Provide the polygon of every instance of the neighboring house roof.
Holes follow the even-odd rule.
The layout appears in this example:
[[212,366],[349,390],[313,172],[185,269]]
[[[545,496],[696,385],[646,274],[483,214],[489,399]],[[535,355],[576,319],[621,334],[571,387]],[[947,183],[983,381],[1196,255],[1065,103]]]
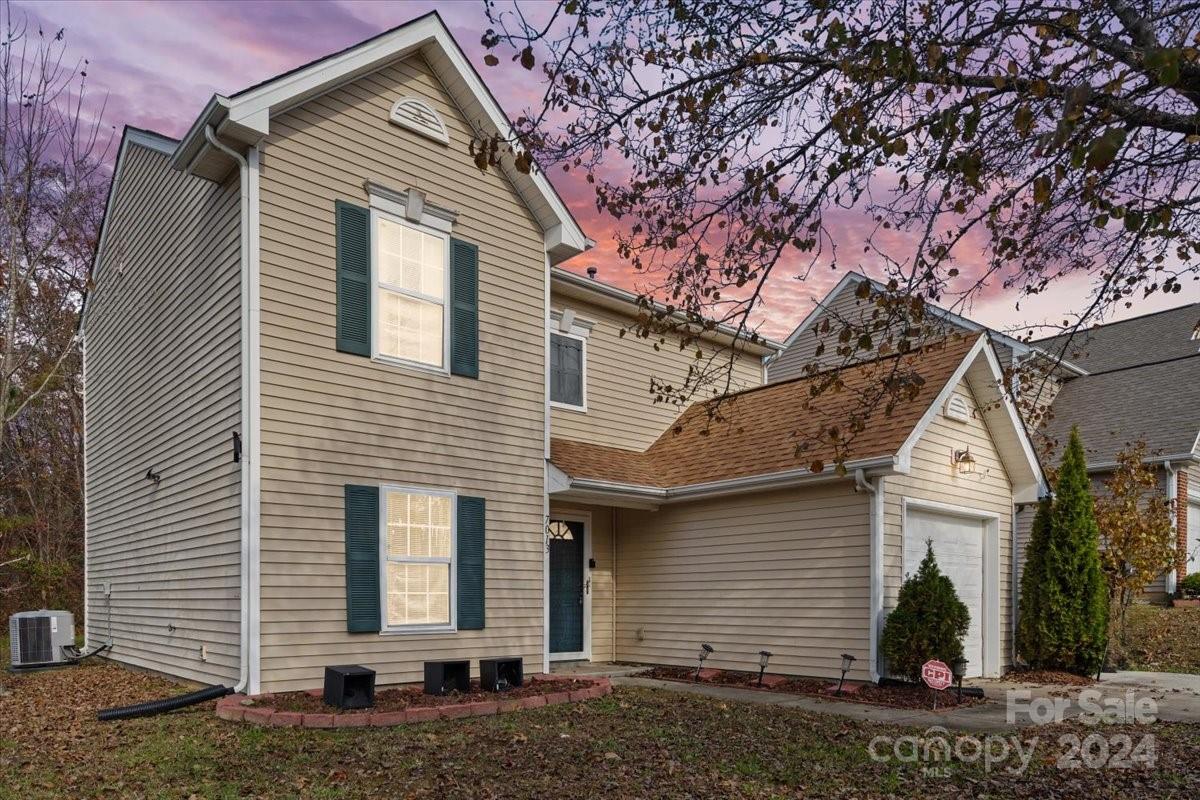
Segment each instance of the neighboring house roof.
[[[754,479],[772,476],[782,479],[821,476],[807,469],[814,460],[824,461],[826,474],[832,476],[835,450],[823,433],[831,424],[848,429],[847,396],[884,377],[898,358],[919,362],[924,385],[911,397],[898,400],[890,415],[879,410],[853,441],[846,467],[906,471],[912,446],[964,376],[981,396],[980,405],[1018,491],[1034,496],[1043,486],[1041,471],[1020,418],[998,390],[1000,367],[986,336],[954,337],[916,353],[874,360],[842,369],[846,392],[826,391],[813,396],[811,390],[820,376],[803,377],[757,387],[714,400],[695,403],[647,451],[639,452],[554,438],[551,442],[551,463],[564,474],[558,477],[560,487],[621,491],[663,501],[738,482],[762,484]],[[717,401],[722,419],[709,422],[709,411]],[[802,441],[811,446],[797,453],[797,445]]]
[[[626,314],[637,314],[640,308],[638,295],[594,278],[581,276],[560,267],[552,267],[551,274],[554,288],[564,295],[579,297]],[[755,342],[750,341],[748,332],[739,332],[732,326],[721,324],[704,336],[727,343],[740,335],[741,339],[740,349],[757,356],[767,356],[781,351],[785,345],[762,337]],[[663,309],[662,304],[655,303],[656,308]],[[676,314],[677,319],[684,319],[683,315]]]
[[[1038,355],[1046,355],[1044,348],[1011,337],[932,303],[927,303],[926,307],[935,316],[963,331],[975,333],[987,333],[996,343],[1011,349],[1015,357],[1019,358],[1031,353]],[[855,271],[846,274],[832,290],[825,295],[793,331],[784,342],[785,347],[793,345],[818,320],[829,304],[846,289],[852,289],[864,281],[869,281],[876,292],[886,292],[888,288],[878,281]],[[1086,374],[1084,369],[1072,361],[1064,359],[1060,364],[1062,368],[1077,374]]]
[[1034,344],[1051,353],[1062,352],[1066,358],[1092,373],[1109,371],[1132,366],[1193,356],[1200,353],[1200,338],[1196,335],[1200,325],[1200,302],[1183,306],[1040,340]]
[[1128,444],[1140,440],[1145,442],[1151,459],[1172,457],[1176,461],[1192,454],[1200,431],[1200,354],[1184,358],[1126,368],[1075,378],[1064,385],[1052,404],[1053,416],[1042,430],[1057,454],[1065,444],[1072,426],[1078,425],[1091,470],[1114,465],[1118,453]]
[[[424,57],[468,120],[480,127],[480,133],[512,141],[512,128],[506,116],[437,13],[431,12],[365,41],[282,74],[230,96],[214,95],[176,148],[171,164],[178,169],[213,180],[222,180],[232,167],[232,161],[208,142],[204,131],[208,126],[225,139],[251,147],[266,138],[271,129],[271,117],[396,60],[418,54]],[[545,233],[547,252],[556,263],[585,250],[592,245],[542,170],[523,173],[505,158],[502,168]]]

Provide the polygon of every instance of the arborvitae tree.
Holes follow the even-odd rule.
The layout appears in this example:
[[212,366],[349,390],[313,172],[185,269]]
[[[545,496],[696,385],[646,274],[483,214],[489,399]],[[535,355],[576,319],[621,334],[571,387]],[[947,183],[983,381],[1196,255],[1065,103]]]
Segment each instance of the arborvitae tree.
[[1044,498],[1039,503],[1032,523],[1031,534],[1026,546],[1025,559],[1020,586],[1019,618],[1016,635],[1018,651],[1025,660],[1031,663],[1040,663],[1046,644],[1054,640],[1054,626],[1048,626],[1042,606],[1046,551],[1050,535],[1051,505],[1049,498]]
[[1021,608],[1022,655],[1034,668],[1066,670],[1082,674],[1094,673],[1100,667],[1106,650],[1108,614],[1108,596],[1099,553],[1099,531],[1094,512],[1094,502],[1082,444],[1077,429],[1073,429],[1063,459],[1044,537],[1037,547],[1031,538],[1026,569],[1033,567],[1034,575],[1027,575],[1022,585],[1029,587],[1027,604]]
[[920,680],[921,666],[927,661],[935,658],[949,664],[963,656],[962,640],[968,629],[970,618],[968,608],[959,598],[951,579],[941,573],[929,542],[927,552],[916,574],[905,579],[900,591],[897,606],[888,616],[881,639],[881,649],[888,662],[889,671],[915,682]]

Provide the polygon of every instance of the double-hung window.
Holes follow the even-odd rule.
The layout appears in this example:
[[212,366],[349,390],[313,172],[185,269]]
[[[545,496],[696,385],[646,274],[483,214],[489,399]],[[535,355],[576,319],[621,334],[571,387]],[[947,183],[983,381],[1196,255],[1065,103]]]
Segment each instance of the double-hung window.
[[384,486],[382,523],[383,579],[385,629],[395,631],[437,629],[452,629],[454,625],[454,581],[456,498],[454,493]]
[[376,210],[372,215],[374,224],[376,298],[375,347],[377,356],[439,369],[446,368],[447,323],[446,300],[448,292],[448,238],[443,234],[416,227]]
[[586,358],[585,350],[586,339],[575,335],[557,332],[550,332],[550,396],[552,404],[561,407],[576,410],[586,410],[585,370]]

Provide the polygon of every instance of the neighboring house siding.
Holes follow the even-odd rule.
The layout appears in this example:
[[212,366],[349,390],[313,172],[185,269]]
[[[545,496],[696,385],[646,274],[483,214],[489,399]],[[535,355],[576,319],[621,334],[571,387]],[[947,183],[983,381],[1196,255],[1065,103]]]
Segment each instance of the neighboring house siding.
[[[768,379],[771,383],[804,376],[808,365],[814,363],[823,368],[835,366],[843,362],[843,358],[837,354],[838,336],[844,321],[859,325],[867,323],[875,306],[871,301],[858,299],[851,284],[833,298],[826,298],[824,305],[818,309],[818,316],[800,336],[768,365]],[[819,334],[820,321],[827,318],[830,322],[831,328],[828,334]],[[825,351],[817,357],[817,349],[821,344],[825,344]]]
[[[667,402],[655,403],[651,385],[652,378],[681,387],[690,366],[696,363],[694,345],[681,352],[677,342],[669,342],[656,348],[653,340],[640,338],[631,330],[621,337],[621,329],[636,321],[636,309],[628,316],[601,306],[552,293],[551,306],[554,311],[575,310],[577,322],[593,323],[586,345],[586,412],[552,408],[552,436],[636,450],[648,448],[685,409]],[[731,392],[763,383],[762,362],[758,356],[738,354],[733,362]],[[729,350],[720,350],[717,354],[721,368],[728,366]],[[707,360],[717,349],[706,344],[700,348]],[[695,399],[708,399],[713,387],[705,387]]]
[[[113,640],[112,659],[208,683],[235,681],[239,673],[240,465],[232,462],[231,434],[240,427],[240,313],[239,186],[236,178],[222,186],[171,170],[164,154],[130,143],[121,165],[121,181],[107,220],[105,255],[97,267],[97,287],[90,296],[86,319],[86,471],[89,616],[85,623],[90,644]],[[162,476],[158,485],[144,477],[151,468]],[[102,590],[111,585],[111,607]]]
[[[264,692],[320,686],[325,665],[358,662],[377,670],[380,685],[420,679],[423,660],[503,655],[523,656],[530,671],[542,668],[546,269],[542,233],[510,184],[498,170],[479,171],[468,154],[469,126],[422,59],[412,58],[356,80],[274,118],[262,161],[262,676]],[[401,192],[412,186],[428,193],[428,202],[458,211],[453,235],[479,245],[479,378],[448,377],[335,352],[334,201],[368,204],[362,182],[369,177]],[[449,634],[347,634],[344,572],[343,485],[388,483],[453,490],[487,498],[485,629]],[[440,112],[451,134],[447,147],[388,123],[391,104],[404,95],[418,95]]]
[[[902,498],[906,497],[969,509],[998,516],[1000,625],[1001,637],[1000,667],[1004,669],[1011,663],[1012,532],[1011,515],[1013,510],[1011,485],[984,421],[977,415],[978,403],[965,379],[956,389],[967,401],[973,413],[968,422],[952,421],[939,412],[914,448],[910,474],[887,477],[884,481],[884,612],[894,608],[903,579],[903,557]],[[951,451],[968,448],[978,464],[975,474],[961,475],[951,464]]]
[[572,504],[560,504],[551,502],[550,518],[560,514],[570,516],[585,513],[590,515],[590,526],[586,534],[591,537],[590,550],[596,566],[585,571],[584,580],[590,582],[591,604],[591,660],[597,662],[615,661],[614,648],[615,598],[616,580],[614,554],[613,521],[616,511],[610,506],[584,506]]
[[618,660],[693,666],[702,641],[711,644],[715,651],[707,666],[757,671],[759,650],[772,651],[771,672],[836,678],[843,651],[858,656],[858,665],[847,677],[869,679],[870,509],[867,493],[856,493],[850,481],[835,481],[814,486],[668,506],[654,512],[620,511],[618,519],[617,583],[617,656]]

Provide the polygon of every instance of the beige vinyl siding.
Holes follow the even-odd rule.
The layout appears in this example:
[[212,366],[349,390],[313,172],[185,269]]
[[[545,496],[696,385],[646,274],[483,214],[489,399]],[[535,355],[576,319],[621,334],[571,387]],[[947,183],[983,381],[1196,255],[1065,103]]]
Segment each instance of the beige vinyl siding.
[[708,666],[756,671],[760,649],[774,652],[769,668],[774,672],[836,678],[843,651],[859,657],[850,679],[869,679],[870,515],[868,494],[855,492],[851,481],[836,481],[807,487],[666,506],[655,512],[619,511],[617,535],[618,660],[694,666],[700,643],[707,642],[715,649]]
[[[235,681],[239,673],[240,465],[232,462],[231,433],[240,427],[240,314],[239,187],[236,176],[223,186],[171,170],[166,154],[129,142],[121,167],[121,179],[107,222],[105,253],[97,268],[97,286],[90,296],[86,322],[86,471],[89,616],[85,623],[90,644],[113,640],[112,659],[207,683]],[[162,475],[158,486],[144,476],[150,468]],[[111,606],[103,590],[111,586]]]
[[[466,151],[471,131],[422,58],[411,58],[359,79],[274,118],[262,158],[262,679],[265,692],[319,686],[327,664],[358,663],[377,669],[379,684],[419,680],[423,660],[511,655],[524,656],[529,672],[542,669],[542,620],[545,310],[546,272],[542,234],[505,177],[495,170],[478,171]],[[479,245],[480,377],[476,380],[384,364],[335,351],[335,268],[334,203],[337,198],[367,206],[365,178],[404,192],[411,186],[428,193],[427,202],[458,211],[453,235]],[[343,488],[346,483],[399,485],[445,489],[487,498],[486,629],[448,634],[347,634],[345,602]],[[452,141],[445,147],[387,122],[392,103],[404,94],[422,97],[443,116]]]
[[[586,412],[559,408],[552,408],[552,435],[556,437],[635,450],[647,449],[685,409],[663,402],[655,403],[651,388],[652,379],[669,382],[676,387],[681,386],[690,366],[696,363],[694,346],[681,353],[677,343],[662,345],[656,350],[653,341],[640,338],[632,331],[621,337],[620,330],[636,321],[636,308],[628,315],[594,304],[552,293],[551,309],[558,312],[568,309],[575,310],[577,323],[592,323],[586,346]],[[762,361],[758,356],[738,352],[733,360],[731,392],[763,383]],[[716,353],[721,365],[729,363],[730,351],[705,345],[700,348],[706,360]],[[711,395],[710,389],[694,399],[705,399]]]
[[[960,422],[938,414],[913,448],[911,469],[908,475],[889,476],[883,480],[885,493],[883,522],[884,542],[883,606],[885,613],[894,607],[903,579],[903,551],[902,502],[905,497],[969,509],[998,517],[1000,625],[1001,637],[1000,667],[1003,672],[1011,663],[1012,536],[1012,488],[987,427],[979,415],[976,399],[967,381],[963,380],[955,390],[967,400],[972,412],[969,422]],[[961,475],[951,464],[952,450],[968,448],[977,462],[975,474]]]
[[613,507],[552,503],[550,507],[550,518],[560,514],[578,517],[586,515],[589,521],[586,535],[590,538],[590,550],[596,566],[585,571],[584,580],[590,580],[591,606],[591,660],[595,662],[614,661],[615,590],[616,586],[614,552],[613,521],[616,511]]

